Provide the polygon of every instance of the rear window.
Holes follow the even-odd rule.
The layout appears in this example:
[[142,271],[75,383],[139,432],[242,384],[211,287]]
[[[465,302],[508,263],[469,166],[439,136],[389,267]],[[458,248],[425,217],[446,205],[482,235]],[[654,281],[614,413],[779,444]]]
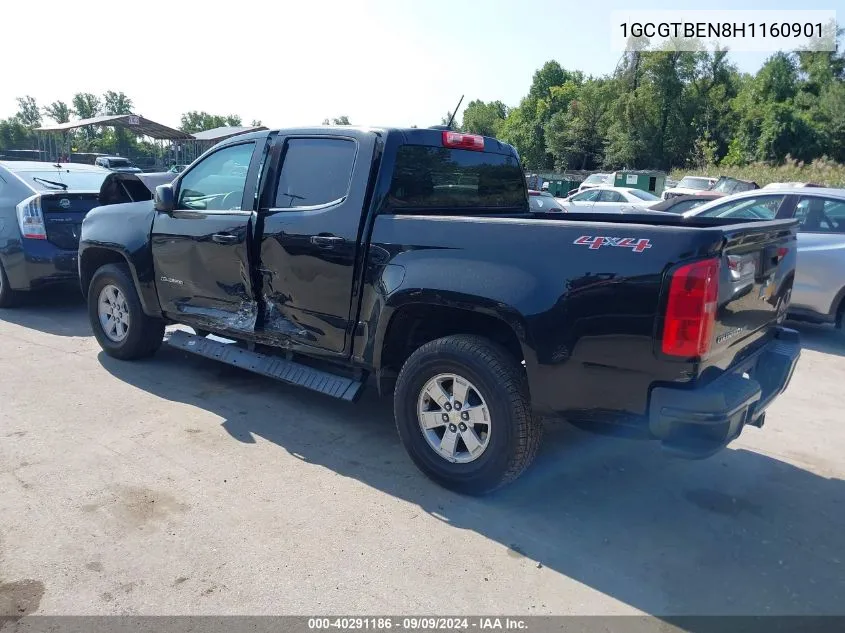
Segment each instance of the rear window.
[[104,180],[108,173],[104,171],[79,172],[57,169],[50,171],[20,171],[16,174],[21,178],[31,187],[39,191],[61,191],[65,189],[72,191],[99,191]]
[[126,159],[108,159],[109,165],[113,167],[127,167],[131,166],[130,160]]
[[416,208],[433,209],[456,208],[526,208],[526,191],[523,172],[515,156],[466,150],[414,145],[404,145],[399,148],[389,194],[389,204],[395,208]]
[[686,188],[700,190],[707,190],[712,182],[706,178],[694,177],[683,177],[677,186],[681,188]]

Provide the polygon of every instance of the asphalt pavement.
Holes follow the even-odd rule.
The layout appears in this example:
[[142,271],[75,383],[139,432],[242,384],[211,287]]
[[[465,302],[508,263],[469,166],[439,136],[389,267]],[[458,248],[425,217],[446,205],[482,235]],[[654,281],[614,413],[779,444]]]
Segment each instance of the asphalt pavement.
[[532,469],[510,487],[482,499],[460,497],[429,482],[414,468],[398,441],[389,403],[368,392],[357,405],[344,403],[164,347],[153,359],[128,364],[103,355],[92,336],[82,302],[73,294],[35,301],[0,314],[0,614],[659,614],[845,614],[845,415],[841,412],[845,372],[845,340],[826,327],[799,326],[806,347],[790,388],[771,408],[763,430],[750,428],[727,450],[708,460],[691,462],[666,457],[654,443],[591,435],[562,423],[549,424],[540,454]]

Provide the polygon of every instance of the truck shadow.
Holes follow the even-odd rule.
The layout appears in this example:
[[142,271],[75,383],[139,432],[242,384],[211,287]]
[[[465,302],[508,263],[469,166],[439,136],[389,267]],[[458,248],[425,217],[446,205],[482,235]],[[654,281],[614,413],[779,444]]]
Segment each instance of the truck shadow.
[[819,325],[802,322],[787,321],[785,325],[800,332],[802,348],[816,351],[827,354],[845,356],[845,334],[830,325]]
[[414,468],[398,441],[389,404],[369,389],[357,405],[343,403],[165,347],[151,360],[130,365],[100,354],[101,366],[121,380],[166,399],[199,407],[219,416],[234,441],[250,443],[260,437],[305,460],[412,503],[458,530],[471,530],[502,545],[501,555],[524,558],[529,565],[547,567],[642,611],[663,617],[675,615],[845,614],[845,529],[845,487],[842,480],[823,477],[788,463],[744,449],[728,450],[709,460],[694,462],[670,460],[654,444],[591,435],[564,424],[547,425],[547,434],[536,464],[513,485],[485,498],[465,498],[435,486]]
[[19,325],[53,335],[75,337],[92,335],[85,304],[79,289],[71,287],[58,287],[35,293],[22,293],[18,305],[14,308],[0,309],[0,320]]

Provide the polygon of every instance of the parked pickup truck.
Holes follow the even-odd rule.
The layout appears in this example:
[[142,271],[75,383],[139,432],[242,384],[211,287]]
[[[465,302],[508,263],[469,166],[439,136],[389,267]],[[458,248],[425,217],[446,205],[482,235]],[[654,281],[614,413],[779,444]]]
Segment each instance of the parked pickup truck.
[[798,334],[777,324],[778,306],[792,286],[796,255],[795,220],[759,222],[671,215],[531,214],[524,177],[515,149],[494,139],[439,129],[376,129],[333,127],[255,132],[221,142],[169,183],[157,187],[154,200],[97,207],[84,220],[78,257],[80,277],[96,339],[108,355],[127,360],[151,355],[161,345],[167,323],[190,326],[169,331],[168,345],[346,400],[355,401],[369,378],[382,394],[391,394],[400,439],[418,468],[441,485],[467,493],[484,493],[516,478],[535,457],[541,433],[540,417],[558,415],[583,426],[624,428],[627,433],[653,438],[678,455],[697,458],[716,453],[749,425],[761,427],[767,406],[786,388],[800,353]]

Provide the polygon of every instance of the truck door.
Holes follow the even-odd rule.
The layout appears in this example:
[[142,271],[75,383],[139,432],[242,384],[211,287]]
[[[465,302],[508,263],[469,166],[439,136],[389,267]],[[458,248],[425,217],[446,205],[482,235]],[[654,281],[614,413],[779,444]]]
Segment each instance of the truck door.
[[[152,231],[152,250],[158,295],[164,312],[179,315],[183,320],[232,329],[253,330],[256,311],[249,271],[248,238],[252,222],[254,187],[246,187],[248,173],[257,174],[257,165],[251,166],[256,142],[249,141],[225,146],[204,158],[182,174],[174,184],[175,208],[171,213],[157,212]],[[257,163],[262,152],[255,152]]]
[[365,201],[376,138],[374,134],[350,130],[326,135],[287,135],[276,138],[259,205],[260,220],[263,224],[258,251],[264,309],[262,333],[295,346],[299,344],[333,355],[345,354],[354,317],[352,296],[353,282]]

